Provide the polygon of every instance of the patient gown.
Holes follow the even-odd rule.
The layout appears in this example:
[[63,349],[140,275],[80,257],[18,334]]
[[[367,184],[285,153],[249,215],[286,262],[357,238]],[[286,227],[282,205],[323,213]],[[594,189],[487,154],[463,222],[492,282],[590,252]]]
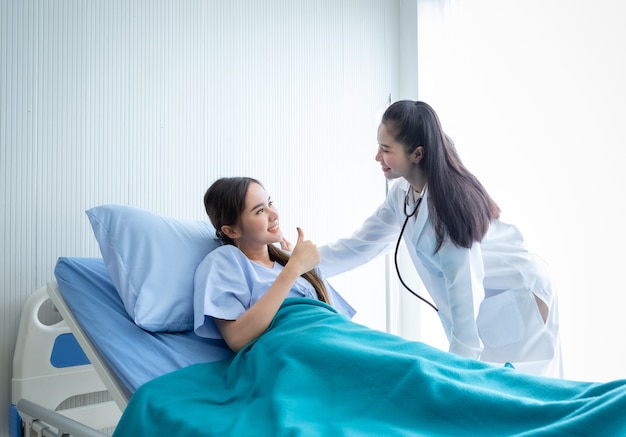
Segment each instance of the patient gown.
[[603,383],[571,381],[531,375],[512,369],[465,358],[357,324],[324,303],[307,298],[288,298],[266,332],[231,358],[216,362],[195,364],[154,379],[138,389],[131,399],[114,433],[114,437],[148,435],[189,436],[483,436],[626,436],[626,380]]

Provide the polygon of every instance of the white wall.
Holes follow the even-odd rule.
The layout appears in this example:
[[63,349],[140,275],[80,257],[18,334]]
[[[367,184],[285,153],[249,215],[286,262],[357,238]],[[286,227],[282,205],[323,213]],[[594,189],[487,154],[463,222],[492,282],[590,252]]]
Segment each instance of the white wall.
[[[626,377],[626,344],[622,338],[626,332],[624,272],[626,237],[622,229],[626,220],[626,211],[622,204],[626,185],[624,125],[626,118],[626,52],[623,45],[626,40],[626,4],[618,0],[526,1],[504,0],[456,1],[438,2],[419,0],[419,98],[432,104],[440,116],[443,126],[454,139],[465,164],[481,179],[503,210],[503,216],[519,226],[531,248],[548,261],[559,292],[565,376],[572,379],[606,380]],[[440,325],[436,321],[421,330],[437,342]]]
[[[166,1],[110,0],[104,2],[20,0],[0,1],[0,204],[0,246],[3,254],[0,264],[0,408],[4,411],[9,402],[12,358],[23,301],[37,288],[51,279],[58,256],[100,256],[83,210],[102,203],[126,203],[178,218],[204,219],[202,194],[217,176],[250,175],[263,181],[282,213],[282,225],[293,240],[300,225],[308,237],[321,244],[349,234],[384,198],[385,183],[373,158],[376,150],[376,119],[389,94],[398,95],[398,20],[403,2],[367,0]],[[360,312],[355,320],[385,329],[384,260],[333,281]],[[0,434],[6,433],[6,414],[0,414]]]

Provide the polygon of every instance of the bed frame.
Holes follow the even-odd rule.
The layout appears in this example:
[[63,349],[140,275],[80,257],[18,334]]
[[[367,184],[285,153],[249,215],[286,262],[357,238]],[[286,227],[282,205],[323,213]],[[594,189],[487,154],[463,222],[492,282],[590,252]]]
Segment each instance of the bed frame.
[[[55,268],[55,280],[35,291],[25,304],[22,313],[13,366],[12,395],[10,409],[10,437],[41,435],[57,436],[70,434],[76,437],[104,436],[113,433],[134,391],[146,382],[162,375],[196,363],[222,359],[233,355],[225,343],[196,336],[193,331],[171,332],[149,332],[136,325],[128,315],[101,258],[76,258],[60,257]],[[52,305],[58,312],[49,317]],[[134,347],[128,347],[131,342],[138,342]],[[52,319],[47,325],[42,319]]]
[[[9,437],[30,436],[56,436],[69,435],[91,437],[100,437],[110,435],[96,430],[114,429],[128,401],[113,377],[98,358],[94,349],[69,311],[59,292],[57,282],[53,281],[35,291],[25,303],[22,313],[13,362],[13,370],[11,404],[9,408]],[[40,311],[47,300],[51,300],[63,319],[51,325],[44,324],[40,319]],[[98,392],[108,391],[107,400],[74,407],[64,407],[72,397],[89,395],[96,398]]]

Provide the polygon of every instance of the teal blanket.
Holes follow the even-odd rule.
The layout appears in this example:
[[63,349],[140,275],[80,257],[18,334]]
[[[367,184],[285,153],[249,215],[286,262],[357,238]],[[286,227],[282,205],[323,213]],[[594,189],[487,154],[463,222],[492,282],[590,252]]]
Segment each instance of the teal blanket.
[[604,383],[579,382],[531,376],[512,369],[461,358],[417,342],[412,342],[351,322],[327,305],[308,299],[287,299],[266,332],[233,357],[222,361],[192,365],[150,381],[137,390],[123,414],[114,436],[353,436],[626,436],[626,380]]

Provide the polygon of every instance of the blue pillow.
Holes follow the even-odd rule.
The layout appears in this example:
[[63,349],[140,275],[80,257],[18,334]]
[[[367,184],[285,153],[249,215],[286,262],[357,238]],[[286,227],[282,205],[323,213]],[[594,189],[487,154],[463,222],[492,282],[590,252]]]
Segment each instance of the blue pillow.
[[137,325],[150,332],[179,332],[193,329],[193,294],[194,274],[197,267],[209,252],[222,244],[215,236],[215,231],[209,221],[194,221],[169,218],[136,207],[112,204],[97,206],[86,211],[108,271],[127,312]]

